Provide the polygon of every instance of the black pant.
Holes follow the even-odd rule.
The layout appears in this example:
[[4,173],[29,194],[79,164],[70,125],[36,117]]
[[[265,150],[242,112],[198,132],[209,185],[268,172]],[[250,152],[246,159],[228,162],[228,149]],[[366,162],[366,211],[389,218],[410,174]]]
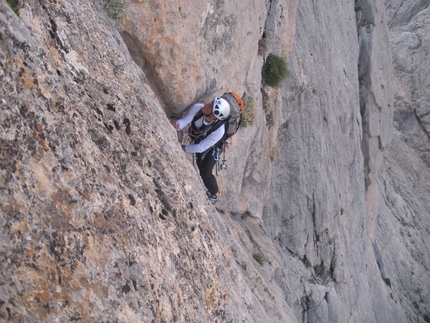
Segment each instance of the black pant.
[[212,155],[212,148],[206,155],[203,159],[201,159],[202,155],[201,153],[197,153],[196,156],[197,163],[200,173],[200,175],[205,185],[208,190],[212,195],[216,195],[218,192],[218,185],[215,177],[213,174],[213,168],[216,163]]

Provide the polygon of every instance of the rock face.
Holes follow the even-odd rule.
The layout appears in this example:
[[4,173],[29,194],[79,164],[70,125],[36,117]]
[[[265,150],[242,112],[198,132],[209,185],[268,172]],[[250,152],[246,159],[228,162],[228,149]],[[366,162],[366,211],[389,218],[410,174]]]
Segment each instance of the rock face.
[[[103,322],[430,322],[430,257],[430,175],[428,161],[428,86],[426,54],[428,50],[428,1],[358,1],[354,4],[340,0],[265,1],[250,0],[235,2],[126,0],[122,25],[117,25],[106,15],[99,1],[29,1],[18,1],[19,17],[4,2],[0,2],[0,136],[1,241],[0,258],[0,316],[3,321],[48,322],[58,321]],[[214,207],[206,201],[203,186],[188,157],[183,153],[168,118],[181,115],[194,100],[208,100],[226,90],[244,94],[255,102],[255,124],[241,129],[227,154],[228,168],[218,176],[223,198]],[[279,90],[261,85],[261,66],[269,52],[288,58],[290,73]]]
[[[127,9],[124,19],[125,39],[134,39],[134,44],[143,54],[143,69],[150,75],[157,75],[152,80],[166,111],[178,114],[197,99],[210,99],[214,95],[233,89],[242,95],[245,90],[258,92],[259,86],[261,59],[257,56],[258,42],[262,35],[267,12],[263,1],[251,0],[238,2],[220,1],[213,2],[203,1],[198,2],[156,1],[126,1]],[[240,61],[239,57],[249,57]],[[248,80],[248,85],[242,80]]]
[[[1,24],[1,190],[1,319],[7,321],[46,322],[60,321],[105,322],[152,322],[271,321],[285,322],[294,318],[275,284],[263,282],[254,266],[252,256],[237,244],[237,233],[230,229],[228,217],[222,216],[208,203],[195,171],[182,153],[174,131],[151,90],[144,74],[132,60],[122,39],[97,2],[46,2],[30,1],[20,6],[20,17],[16,16],[4,2],[0,2]],[[231,247],[237,257],[232,258]]]
[[430,166],[430,143],[428,139],[430,132],[430,105],[428,101],[430,94],[430,80],[428,76],[430,72],[430,64],[428,60],[430,36],[430,8],[427,0],[413,4],[408,2],[404,6],[414,12],[413,17],[408,11],[402,10],[403,6],[399,8],[395,7],[388,11],[391,15],[390,24],[390,35],[392,43],[393,63],[396,73],[394,122],[396,129],[402,133],[402,140],[417,151],[426,164]]

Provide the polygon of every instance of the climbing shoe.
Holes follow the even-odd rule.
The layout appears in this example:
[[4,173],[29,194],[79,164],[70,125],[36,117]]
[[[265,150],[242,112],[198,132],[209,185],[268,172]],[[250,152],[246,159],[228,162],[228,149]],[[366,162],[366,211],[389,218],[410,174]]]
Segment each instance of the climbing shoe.
[[213,204],[218,200],[218,196],[216,195],[211,194],[208,190],[206,193],[206,194],[208,197],[209,201]]

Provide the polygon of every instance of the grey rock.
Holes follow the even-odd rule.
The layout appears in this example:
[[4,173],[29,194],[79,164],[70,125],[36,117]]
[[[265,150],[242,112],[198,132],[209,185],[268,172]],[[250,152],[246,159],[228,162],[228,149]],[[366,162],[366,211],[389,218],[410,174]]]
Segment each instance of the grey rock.
[[428,100],[430,96],[429,89],[429,78],[430,66],[428,58],[429,53],[430,11],[429,2],[423,2],[416,10],[412,3],[406,3],[402,7],[410,7],[413,11],[413,15],[408,11],[405,13],[399,9],[392,19],[390,33],[393,58],[393,64],[395,69],[396,81],[395,87],[396,93],[395,98],[394,121],[395,127],[404,135],[403,140],[416,151],[417,151],[426,164],[430,166],[430,145],[429,141],[430,125],[429,121],[430,107]]
[[[425,55],[428,51],[428,1],[310,1],[180,2],[126,1],[122,26],[107,17],[99,1],[33,1],[20,2],[19,18],[4,2],[0,2],[0,246],[0,316],[3,321],[222,322],[424,322],[429,320],[430,261],[429,242],[430,181],[427,154],[428,98]],[[180,116],[194,100],[208,100],[226,90],[255,99],[256,124],[240,129],[227,153],[228,168],[220,173],[221,200],[214,206],[207,201],[199,176],[177,141],[186,139],[172,129],[168,118]],[[286,58],[290,72],[280,89],[271,89],[261,83],[261,67],[270,52]],[[258,51],[263,37],[266,50]]]

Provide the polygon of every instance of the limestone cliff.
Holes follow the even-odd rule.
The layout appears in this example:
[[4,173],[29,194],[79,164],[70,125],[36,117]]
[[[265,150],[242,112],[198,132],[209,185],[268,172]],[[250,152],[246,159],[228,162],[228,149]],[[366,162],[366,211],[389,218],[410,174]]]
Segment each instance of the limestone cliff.
[[[428,166],[428,77],[428,1],[335,0],[269,1],[178,1],[127,0],[120,25],[108,17],[99,0],[18,0],[19,15],[15,14],[5,0],[0,0],[0,187],[1,191],[0,320],[19,322],[430,322],[430,294],[430,174]],[[225,91],[235,91],[255,100],[256,123],[240,130],[227,154],[228,168],[219,174],[222,198],[214,207],[207,201],[200,178],[178,143],[178,136],[169,123],[169,118],[179,116],[196,100],[206,100]],[[287,58],[290,74],[279,90],[261,84],[261,66],[270,52]],[[262,265],[252,257],[257,254],[264,256]]]

